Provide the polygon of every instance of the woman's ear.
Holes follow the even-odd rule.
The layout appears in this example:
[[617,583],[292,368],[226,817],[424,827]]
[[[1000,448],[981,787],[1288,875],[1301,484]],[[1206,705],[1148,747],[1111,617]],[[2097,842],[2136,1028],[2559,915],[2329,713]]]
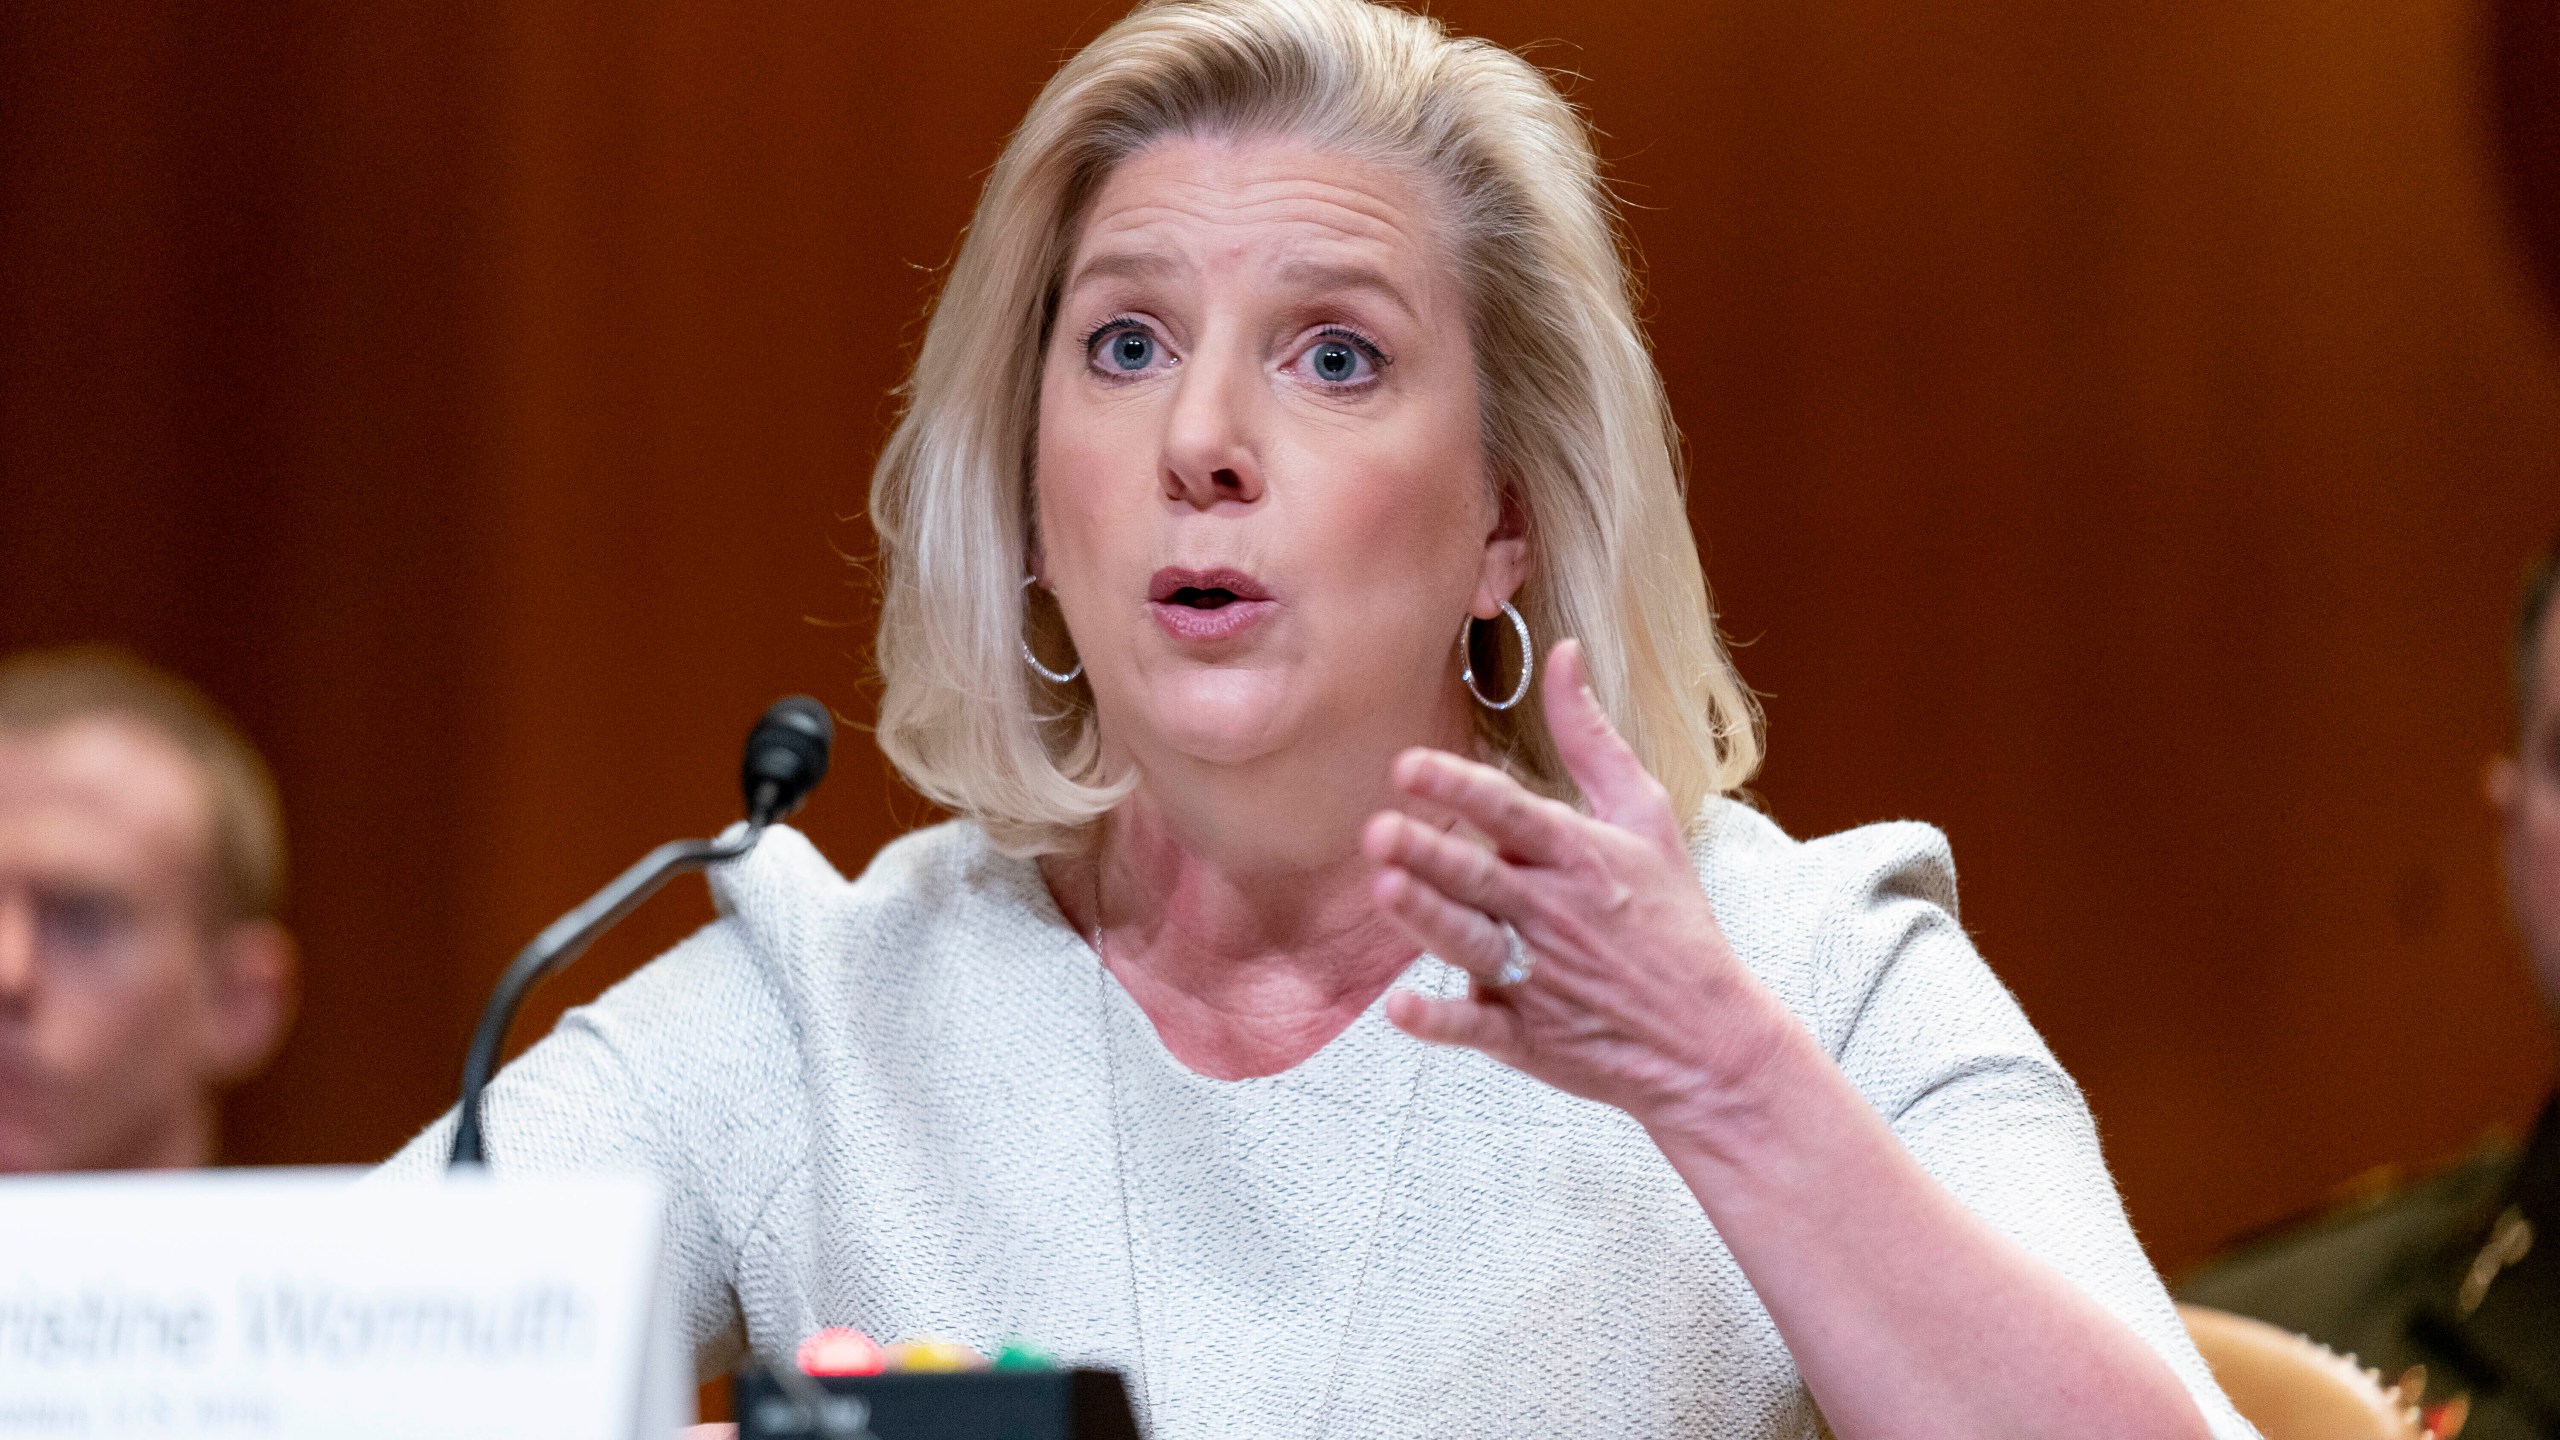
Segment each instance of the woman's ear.
[[1529,563],[1529,542],[1525,510],[1512,490],[1506,486],[1500,491],[1494,526],[1486,538],[1477,584],[1470,610],[1478,618],[1491,618],[1499,614],[1503,604],[1511,599],[1525,580]]

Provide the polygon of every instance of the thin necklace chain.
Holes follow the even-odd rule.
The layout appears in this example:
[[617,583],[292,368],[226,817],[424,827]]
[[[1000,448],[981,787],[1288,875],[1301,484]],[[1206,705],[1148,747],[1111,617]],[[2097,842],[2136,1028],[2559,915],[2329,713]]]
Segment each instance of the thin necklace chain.
[[1143,1313],[1139,1298],[1133,1226],[1127,1169],[1116,1034],[1108,1008],[1109,973],[1103,943],[1100,902],[1101,896],[1100,859],[1097,852],[1092,890],[1092,926],[1089,938],[1095,961],[1095,1014],[1105,1056],[1114,1158],[1131,1316],[1137,1353],[1136,1390],[1142,1421],[1142,1434],[1155,1435],[1152,1379],[1148,1361]]
[[[1092,922],[1088,938],[1096,964],[1096,1015],[1106,1062],[1115,1169],[1122,1228],[1124,1257],[1137,1355],[1137,1396],[1145,1434],[1156,1435],[1153,1382],[1148,1363],[1145,1320],[1138,1279],[1116,1035],[1108,1007],[1109,972],[1103,938],[1100,855],[1096,853],[1091,890]],[[1415,1067],[1359,1267],[1311,1434],[1312,1440],[1326,1440],[1347,1366],[1349,1342],[1401,1173],[1403,1155],[1411,1130],[1430,1056],[1427,1048],[1417,1056]]]

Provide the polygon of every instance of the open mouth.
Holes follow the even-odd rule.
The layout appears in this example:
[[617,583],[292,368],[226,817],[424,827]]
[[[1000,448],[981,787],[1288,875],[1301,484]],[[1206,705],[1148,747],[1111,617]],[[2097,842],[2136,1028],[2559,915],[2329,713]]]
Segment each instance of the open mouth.
[[1160,626],[1176,638],[1193,641],[1227,640],[1245,631],[1275,608],[1270,592],[1250,575],[1233,569],[1197,570],[1169,567],[1151,577],[1148,597]]
[[1148,598],[1155,603],[1180,605],[1187,608],[1216,609],[1241,601],[1268,601],[1271,593],[1250,574],[1232,568],[1198,569],[1165,566],[1150,578]]

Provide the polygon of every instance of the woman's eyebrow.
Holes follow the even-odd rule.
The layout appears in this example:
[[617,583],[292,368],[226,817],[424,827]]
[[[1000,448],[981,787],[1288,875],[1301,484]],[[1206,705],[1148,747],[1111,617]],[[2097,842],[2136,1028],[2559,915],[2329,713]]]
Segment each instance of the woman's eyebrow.
[[1089,282],[1101,279],[1148,279],[1162,276],[1182,268],[1175,259],[1160,252],[1146,251],[1109,251],[1089,258],[1077,270],[1066,287],[1070,291],[1079,289]]
[[1301,260],[1288,263],[1280,270],[1280,279],[1289,284],[1327,292],[1360,291],[1374,294],[1393,305],[1419,324],[1421,318],[1416,308],[1384,272],[1366,265],[1353,263]]
[[[1358,262],[1304,260],[1290,261],[1279,270],[1277,279],[1292,287],[1321,292],[1359,291],[1376,295],[1419,323],[1419,310],[1384,271]],[[1185,268],[1174,256],[1155,251],[1108,251],[1092,256],[1076,269],[1066,288],[1071,293],[1094,281],[1110,279],[1156,279]]]

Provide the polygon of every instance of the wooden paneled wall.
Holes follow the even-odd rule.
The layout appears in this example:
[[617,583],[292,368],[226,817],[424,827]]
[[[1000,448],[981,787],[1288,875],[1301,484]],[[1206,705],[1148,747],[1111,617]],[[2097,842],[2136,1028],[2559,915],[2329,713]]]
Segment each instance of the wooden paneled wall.
[[[1447,0],[1440,12],[1571,74],[1621,182],[1659,354],[1693,451],[1694,515],[1746,676],[1766,695],[1773,755],[1758,792],[1798,834],[1911,815],[1951,831],[1978,940],[2090,1092],[2145,1239],[2173,1267],[2381,1162],[2421,1163],[2527,1117],[2551,1077],[2552,1047],[2501,917],[2477,772],[2507,725],[2502,635],[2517,567],[2560,523],[2560,364],[2493,194],[2481,16],[2454,0],[2276,0],[2253,6]],[[735,744],[764,700],[798,689],[864,714],[863,490],[922,308],[1002,138],[1061,55],[1115,12],[1002,0],[923,6],[591,0],[216,8],[95,0],[0,15],[0,645],[115,639],[193,676],[241,714],[284,778],[310,976],[305,1017],[279,1064],[230,1104],[229,1152],[247,1162],[380,1156],[443,1105],[484,986],[523,938],[651,843],[731,816]],[[807,825],[846,869],[925,814],[852,732]],[[529,1019],[532,1031],[705,916],[698,884],[649,910]]]

